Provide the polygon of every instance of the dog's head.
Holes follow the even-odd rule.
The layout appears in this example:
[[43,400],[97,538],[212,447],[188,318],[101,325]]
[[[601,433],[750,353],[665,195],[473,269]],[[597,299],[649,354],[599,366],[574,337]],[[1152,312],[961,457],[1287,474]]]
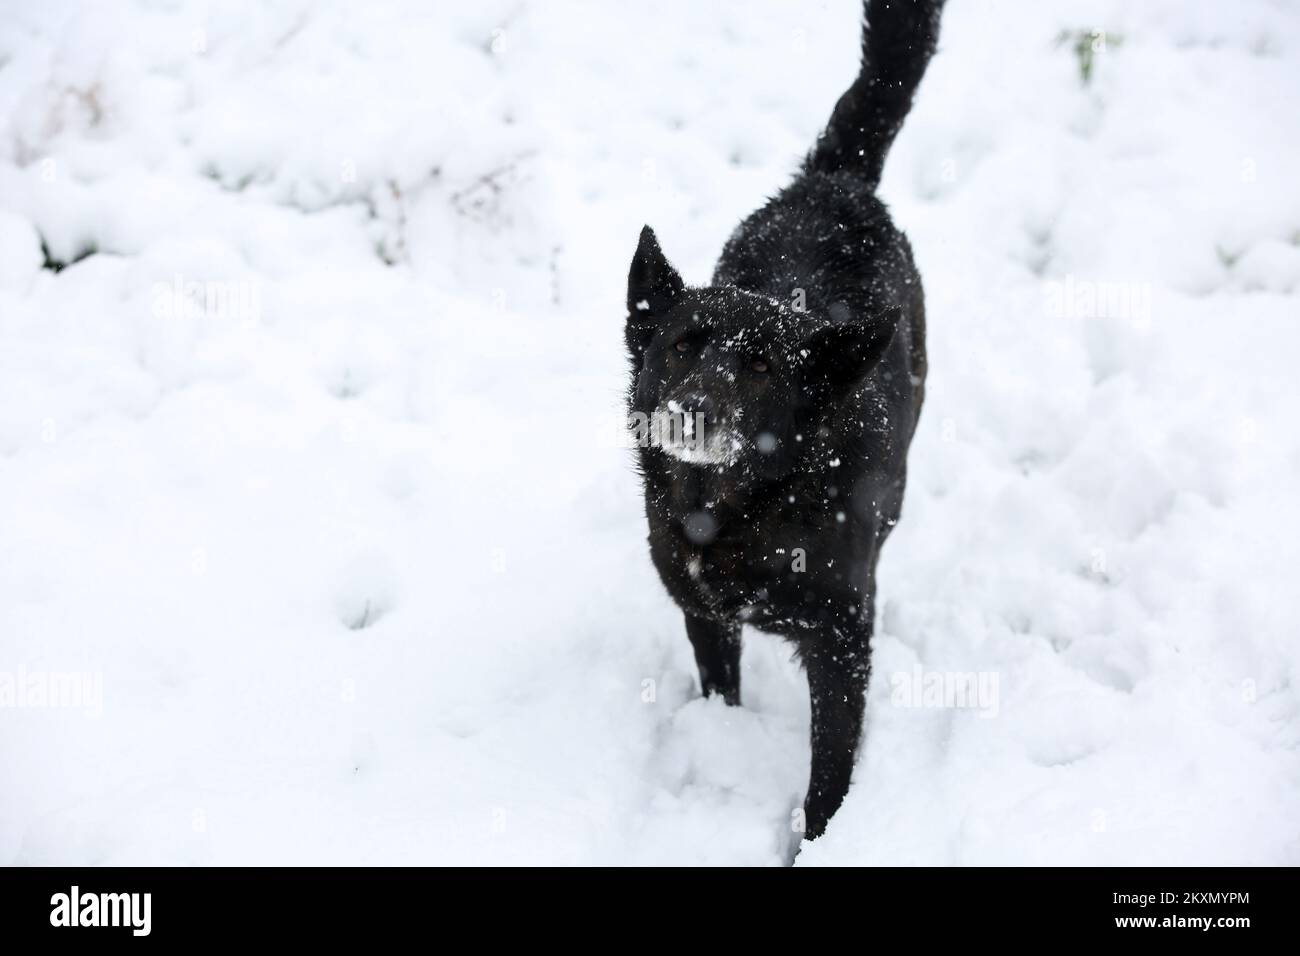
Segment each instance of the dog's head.
[[651,228],[643,230],[629,273],[626,338],[634,369],[631,411],[653,424],[651,443],[670,456],[690,464],[740,470],[761,478],[775,479],[794,469],[820,414],[848,396],[881,357],[896,327],[892,315],[869,320],[798,312],[776,299],[730,287],[688,288],[665,257]]

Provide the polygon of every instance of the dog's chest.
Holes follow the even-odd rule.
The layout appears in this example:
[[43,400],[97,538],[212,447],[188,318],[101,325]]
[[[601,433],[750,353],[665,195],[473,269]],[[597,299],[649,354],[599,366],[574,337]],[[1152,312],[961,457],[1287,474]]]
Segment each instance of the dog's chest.
[[649,511],[652,558],[673,599],[689,613],[707,617],[751,620],[756,624],[801,619],[824,603],[852,604],[858,600],[858,571],[851,527],[820,509],[809,509],[783,496],[762,506],[737,507],[722,494],[717,499],[695,493],[701,490],[676,488],[654,497]]

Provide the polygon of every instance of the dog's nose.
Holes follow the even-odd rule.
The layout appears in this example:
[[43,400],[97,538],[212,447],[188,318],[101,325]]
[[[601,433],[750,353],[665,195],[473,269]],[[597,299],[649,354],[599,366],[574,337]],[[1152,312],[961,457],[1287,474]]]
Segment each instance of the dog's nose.
[[711,397],[704,393],[697,392],[686,394],[680,402],[684,411],[687,415],[702,416],[702,421],[705,426],[716,424],[718,419],[717,405]]

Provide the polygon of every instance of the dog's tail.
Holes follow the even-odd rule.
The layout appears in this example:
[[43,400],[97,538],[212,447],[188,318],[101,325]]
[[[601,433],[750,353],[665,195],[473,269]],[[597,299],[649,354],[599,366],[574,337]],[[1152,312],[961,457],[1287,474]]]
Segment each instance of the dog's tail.
[[878,184],[888,150],[900,129],[936,45],[942,0],[866,0],[862,42],[862,58],[859,76],[838,101],[825,130],[804,164],[808,172],[851,171],[873,189]]

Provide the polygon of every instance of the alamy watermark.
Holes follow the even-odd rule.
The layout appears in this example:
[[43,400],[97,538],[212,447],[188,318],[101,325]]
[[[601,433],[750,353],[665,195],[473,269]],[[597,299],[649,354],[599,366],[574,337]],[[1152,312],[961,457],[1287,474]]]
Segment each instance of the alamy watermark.
[[1152,287],[1150,282],[1085,279],[1068,274],[1063,279],[1046,282],[1044,290],[1044,308],[1047,315],[1053,318],[1095,318],[1128,319],[1143,328],[1150,324],[1152,312]]
[[69,891],[53,894],[50,899],[51,910],[49,920],[52,927],[121,927],[130,929],[133,935],[139,937],[151,935],[151,892],[107,893],[82,892],[79,886],[74,884]]
[[702,413],[661,411],[653,413],[634,412],[602,416],[598,426],[601,445],[608,447],[671,447],[693,449],[702,449],[706,441],[706,416]]
[[890,677],[891,705],[904,708],[965,709],[977,710],[980,716],[986,718],[996,717],[999,712],[999,676],[997,672],[926,671],[918,665],[907,671],[894,672]]
[[210,319],[233,321],[251,325],[261,322],[261,282],[249,280],[199,280],[187,278],[178,273],[168,282],[155,282],[152,291],[151,311],[156,318],[193,320]]
[[103,709],[103,675],[97,672],[65,672],[29,671],[22,666],[16,672],[0,671],[0,711],[11,709],[81,709],[88,718],[100,719]]

